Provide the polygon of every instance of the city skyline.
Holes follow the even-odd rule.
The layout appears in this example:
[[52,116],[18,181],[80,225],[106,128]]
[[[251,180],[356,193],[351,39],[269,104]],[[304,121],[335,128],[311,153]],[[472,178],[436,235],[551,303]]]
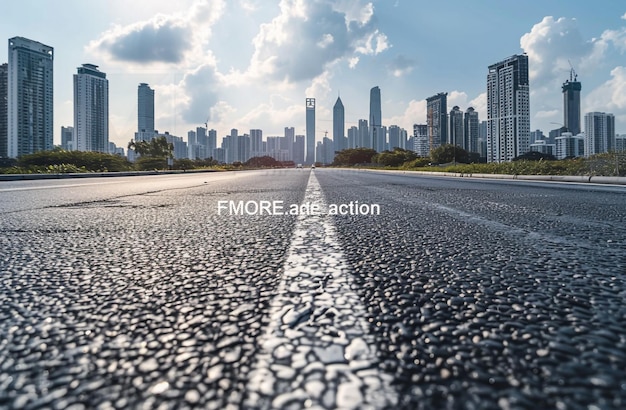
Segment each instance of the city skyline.
[[[474,107],[482,121],[486,116],[486,78],[488,65],[509,55],[529,53],[531,128],[547,132],[563,123],[561,84],[569,77],[570,61],[584,85],[581,95],[581,112],[613,112],[618,134],[626,129],[626,67],[618,60],[626,50],[626,11],[612,4],[602,8],[559,1],[541,5],[527,5],[520,14],[491,0],[457,14],[444,5],[415,5],[407,1],[342,2],[312,1],[305,4],[289,1],[262,4],[254,1],[224,2],[183,1],[175,5],[164,2],[137,2],[131,6],[119,1],[95,1],[85,5],[63,0],[53,7],[34,0],[27,0],[19,5],[9,4],[2,16],[0,32],[7,39],[19,35],[54,47],[54,144],[60,144],[60,127],[73,125],[72,75],[76,67],[86,63],[98,65],[110,81],[110,140],[124,147],[137,130],[137,84],[146,83],[155,89],[155,129],[181,136],[206,122],[223,138],[233,127],[247,133],[250,129],[262,129],[265,135],[281,135],[285,126],[294,127],[297,134],[305,134],[305,117],[301,102],[307,97],[316,98],[316,141],[321,141],[325,131],[332,131],[332,107],[340,91],[345,110],[345,130],[358,125],[358,119],[368,119],[368,90],[377,85],[382,91],[382,126],[397,125],[411,131],[413,124],[426,123],[426,98],[439,92],[448,92],[448,106]],[[68,18],[76,30],[52,30],[43,21],[56,16],[61,27]],[[22,7],[35,10],[27,23],[19,20]],[[469,25],[461,21],[490,21],[498,18],[498,25]],[[437,37],[428,33],[440,24]],[[8,61],[3,49],[0,63]]]

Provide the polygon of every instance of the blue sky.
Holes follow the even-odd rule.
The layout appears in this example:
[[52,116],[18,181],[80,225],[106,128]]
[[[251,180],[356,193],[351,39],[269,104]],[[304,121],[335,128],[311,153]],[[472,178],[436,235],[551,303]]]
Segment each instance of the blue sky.
[[[582,112],[599,111],[615,113],[617,133],[626,134],[626,6],[614,1],[582,2],[555,0],[516,2],[498,0],[429,2],[401,0],[285,0],[272,2],[265,0],[158,0],[129,2],[125,0],[24,0],[4,5],[0,20],[0,38],[23,36],[55,47],[55,143],[59,143],[60,126],[73,125],[72,76],[83,62],[99,65],[110,81],[110,140],[124,147],[136,131],[136,93],[138,82],[148,82],[156,91],[156,127],[186,138],[187,131],[208,121],[209,127],[217,129],[220,138],[236,127],[241,133],[260,127],[266,136],[282,135],[285,126],[294,126],[297,134],[304,134],[304,98],[317,98],[317,139],[332,129],[332,107],[339,93],[345,106],[347,127],[368,116],[370,87],[381,87],[383,125],[400,125],[411,132],[413,123],[425,123],[425,98],[440,92],[449,92],[449,106],[474,107],[485,120],[487,66],[514,54],[528,52],[531,75],[531,127],[546,132],[563,122],[561,84],[569,75],[570,61],[582,82]],[[0,62],[7,62],[6,46],[0,50]]]

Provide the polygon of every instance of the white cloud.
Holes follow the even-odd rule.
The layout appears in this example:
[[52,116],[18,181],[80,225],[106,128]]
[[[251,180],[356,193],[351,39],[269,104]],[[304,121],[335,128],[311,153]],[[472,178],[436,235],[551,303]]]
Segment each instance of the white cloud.
[[591,54],[593,49],[593,44],[583,39],[578,29],[577,19],[560,18],[556,20],[551,16],[546,16],[541,22],[534,25],[529,33],[524,34],[520,40],[520,45],[529,57],[529,71],[531,86],[534,90],[544,87],[552,88],[567,78],[570,67],[569,62],[576,66]]
[[208,41],[210,37],[211,27],[221,16],[225,7],[224,0],[209,1],[205,0],[195,2],[186,13],[179,13],[168,15],[158,14],[150,19],[133,23],[125,26],[117,25],[105,32],[97,39],[90,42],[86,48],[88,53],[101,58],[124,64],[128,63],[141,65],[160,64],[188,65],[189,60],[198,61],[198,56],[203,56],[207,54],[202,48]]
[[621,115],[626,108],[626,66],[620,66],[615,68],[611,72],[611,78],[607,81],[589,93],[583,100],[584,112],[599,111],[622,111]]
[[427,103],[425,99],[423,100],[411,100],[403,113],[392,117],[383,118],[383,124],[388,125],[397,125],[407,130],[408,135],[412,135],[413,129],[413,124],[426,124],[426,107]]
[[261,79],[291,83],[314,79],[323,73],[332,63],[345,59],[353,66],[359,54],[377,54],[390,47],[387,37],[375,28],[372,16],[374,12],[371,3],[363,4],[359,1],[341,1],[337,3],[326,0],[303,1],[299,0],[280,0],[280,14],[269,23],[261,24],[259,31],[253,42],[255,49],[246,73],[231,73],[242,81],[257,82]]
[[[616,55],[626,53],[626,27],[603,31],[599,37],[586,40],[581,36],[576,19],[558,18],[547,16],[520,39],[520,44],[529,57],[529,63],[531,98],[531,128],[552,128],[551,122],[561,121],[563,107],[561,88],[562,83],[569,78],[571,66],[574,68],[585,89],[586,80],[603,76],[608,74],[607,65]],[[614,110],[617,118],[620,111],[626,109],[626,77],[624,67],[616,67],[610,72],[611,78],[599,86],[582,94],[583,113],[594,110],[603,111]]]

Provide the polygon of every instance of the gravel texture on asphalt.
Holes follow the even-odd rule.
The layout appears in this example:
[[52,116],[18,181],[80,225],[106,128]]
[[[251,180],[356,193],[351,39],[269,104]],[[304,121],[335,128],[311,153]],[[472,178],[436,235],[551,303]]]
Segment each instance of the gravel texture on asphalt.
[[394,374],[402,409],[458,408],[479,409],[553,408],[618,409],[626,407],[626,204],[624,192],[598,192],[531,184],[506,185],[483,182],[384,176],[345,171],[316,173],[329,203],[358,201],[383,204],[380,216],[337,216],[335,222],[342,247],[368,310],[371,332],[377,336],[379,359],[385,371]]
[[[294,409],[311,404],[310,408],[491,409],[626,409],[626,195],[623,189],[555,184],[478,181],[317,169],[167,177],[139,177],[98,185],[96,180],[73,188],[46,186],[60,182],[16,183],[0,191],[0,409],[91,409],[164,408],[240,409],[249,407]],[[218,216],[218,200],[282,200],[286,204],[302,203],[310,173],[314,172],[326,203],[380,203],[382,214],[308,218],[292,216]]]
[[0,408],[108,409],[147,408],[202,408],[213,409],[240,408],[244,399],[247,376],[257,350],[257,339],[268,323],[268,308],[279,283],[295,220],[294,216],[217,216],[217,200],[283,200],[287,203],[300,203],[309,174],[271,173],[254,178],[208,184],[180,190],[171,189],[109,200],[73,203],[70,198],[62,205],[1,215],[0,229]]

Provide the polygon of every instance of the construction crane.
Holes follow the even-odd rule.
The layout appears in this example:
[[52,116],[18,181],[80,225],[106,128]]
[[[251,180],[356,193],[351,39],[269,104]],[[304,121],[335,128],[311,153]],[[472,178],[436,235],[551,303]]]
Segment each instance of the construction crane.
[[572,64],[570,60],[568,58],[568,62],[570,67],[570,82],[575,81],[577,81],[577,75]]

